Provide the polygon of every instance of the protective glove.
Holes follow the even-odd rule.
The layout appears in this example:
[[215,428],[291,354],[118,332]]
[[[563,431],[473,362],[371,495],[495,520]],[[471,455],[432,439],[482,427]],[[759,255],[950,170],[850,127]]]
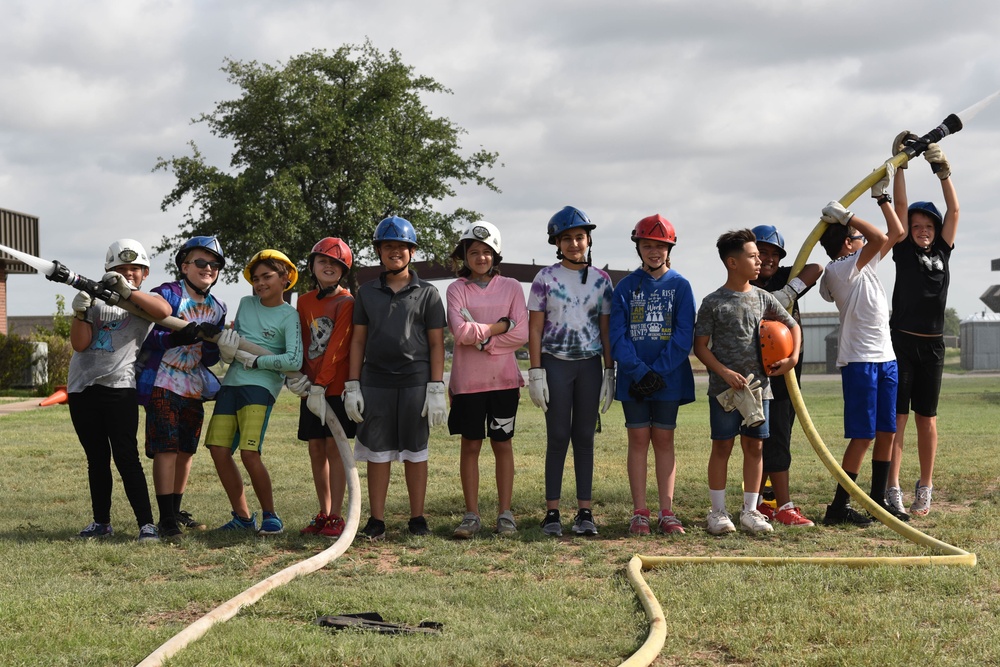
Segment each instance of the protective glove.
[[308,388],[308,395],[306,399],[306,407],[319,419],[321,423],[325,424],[328,405],[325,395],[326,391],[326,387],[313,384]]
[[[904,130],[894,137],[891,149],[892,153],[892,157],[903,151],[907,144],[918,139],[919,137],[908,130]],[[904,169],[908,168],[908,162],[904,162],[899,168]]]
[[233,329],[226,329],[220,333],[216,342],[219,348],[221,360],[230,365],[235,357],[241,338],[238,332]]
[[116,294],[122,299],[126,300],[130,297],[131,293],[135,288],[127,280],[123,275],[114,271],[107,271],[104,275],[101,281],[103,285]]
[[607,412],[614,400],[615,388],[615,369],[613,366],[604,370],[600,396],[601,410],[602,415]]
[[[890,180],[895,173],[896,167],[890,162],[886,162],[884,165],[886,172],[882,179],[875,183],[871,189],[871,197],[877,199],[890,194]],[[874,168],[877,170],[882,166]]]
[[[726,412],[730,412],[737,408],[737,395],[742,389],[735,389],[729,388],[715,397]],[[752,390],[760,386],[760,380],[754,381],[754,374],[749,374],[746,379],[746,385],[743,387],[748,387]]]
[[301,398],[305,398],[308,396],[310,388],[312,384],[307,376],[303,374],[299,377],[294,379],[286,376],[285,383],[286,387],[294,394]]
[[547,381],[546,370],[540,367],[529,369],[529,396],[535,406],[542,409],[544,414],[547,410],[547,404],[549,400],[549,391]]
[[933,173],[941,180],[947,180],[951,174],[950,165],[946,157],[940,147],[937,143],[930,143],[922,156],[930,163]]
[[838,201],[831,201],[823,208],[821,217],[823,221],[829,224],[839,224],[847,226],[854,215],[852,212],[847,209]]
[[258,356],[243,350],[237,350],[234,356],[235,361],[242,363],[245,369],[248,370],[254,369]]
[[356,423],[361,423],[364,419],[363,415],[364,407],[364,401],[359,380],[349,380],[345,382],[345,389],[342,395],[345,410],[349,418]]
[[474,323],[476,321],[471,314],[469,310],[465,306],[460,310],[460,314],[462,315],[466,322]]
[[807,288],[806,284],[796,276],[790,280],[785,286],[778,290],[771,293],[785,309],[790,311],[793,305],[797,299]]
[[87,321],[87,311],[93,304],[93,297],[88,293],[84,291],[81,291],[73,298],[71,306],[74,312],[74,317],[83,321]]
[[190,345],[198,342],[198,323],[192,322],[181,329],[177,331],[173,331],[167,335],[167,346],[171,348],[176,347]]
[[763,409],[762,391],[759,387],[759,380],[756,387],[752,389],[748,386],[740,390],[737,394],[738,403],[737,408],[744,418],[742,424],[751,428],[756,427],[764,423],[765,419],[765,415]]
[[200,338],[211,341],[219,336],[223,330],[222,328],[215,324],[210,322],[203,322],[198,324],[197,331]]
[[434,427],[445,423],[447,416],[447,408],[445,396],[445,386],[443,382],[439,381],[427,382],[424,405],[420,416],[427,417],[429,426]]
[[634,399],[639,402],[652,395],[665,387],[665,383],[662,377],[653,371],[649,371],[637,382],[631,382],[629,389],[629,395]]

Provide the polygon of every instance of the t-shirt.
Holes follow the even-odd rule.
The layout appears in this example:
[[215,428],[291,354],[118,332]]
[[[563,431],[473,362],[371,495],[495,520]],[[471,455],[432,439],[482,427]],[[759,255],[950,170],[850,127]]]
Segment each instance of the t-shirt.
[[580,283],[584,271],[569,269],[558,263],[541,269],[532,283],[527,305],[528,311],[545,312],[541,343],[541,352],[563,360],[576,360],[587,359],[602,354],[603,347],[600,335],[599,316],[611,314],[612,284],[607,273],[595,267],[589,266],[587,283]]
[[[721,364],[745,377],[752,373],[755,380],[760,380],[763,399],[773,398],[769,380],[764,371],[760,353],[759,325],[762,319],[778,320],[792,330],[797,323],[780,304],[775,297],[765,290],[752,286],[748,292],[736,292],[723,286],[705,297],[699,308],[694,336],[709,336],[712,353]],[[729,386],[721,376],[709,370],[709,383],[708,394],[713,397],[727,390]]]
[[[203,343],[196,343],[191,345],[178,346],[164,351],[157,372],[154,386],[163,388],[183,397],[200,398],[203,393],[203,377],[199,370],[203,352]],[[185,288],[175,315],[188,322],[205,322],[214,324],[220,322],[225,316],[225,307],[210,294],[200,303],[192,299]],[[157,293],[158,288],[152,291]]]
[[347,289],[340,288],[320,300],[316,289],[300,296],[296,305],[305,347],[302,371],[313,384],[325,386],[327,396],[342,395],[349,372],[349,361],[350,343],[353,325],[354,298]]
[[93,334],[91,343],[86,350],[74,353],[70,362],[67,387],[68,393],[80,393],[89,386],[98,385],[113,388],[135,388],[135,362],[140,346],[154,324],[123,309],[101,302],[97,302],[87,310],[87,317],[92,323]]
[[242,363],[235,361],[230,365],[223,381],[223,386],[259,386],[265,388],[276,398],[283,384],[283,371],[298,371],[302,365],[302,340],[297,310],[285,302],[272,307],[264,306],[258,296],[246,296],[241,299],[233,326],[243,338],[264,348],[273,353],[257,357],[257,368],[245,369]]
[[896,274],[890,321],[890,329],[925,335],[942,335],[944,331],[944,316],[950,280],[949,260],[953,249],[937,235],[928,252],[924,252],[908,237],[893,247],[892,256],[896,266]]
[[837,367],[843,367],[850,363],[863,362],[884,362],[895,360],[889,329],[889,314],[886,294],[876,271],[881,257],[878,253],[859,271],[856,266],[861,251],[831,261],[827,266],[820,282],[820,294],[824,299],[836,303],[840,321]]

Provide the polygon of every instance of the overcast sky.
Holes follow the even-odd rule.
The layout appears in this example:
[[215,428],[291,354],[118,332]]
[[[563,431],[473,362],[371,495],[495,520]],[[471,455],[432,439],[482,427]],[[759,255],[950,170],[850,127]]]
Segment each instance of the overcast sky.
[[[784,232],[791,263],[828,200],[839,198],[889,156],[890,139],[902,128],[922,133],[1000,89],[1000,7],[994,1],[770,2],[392,1],[97,1],[3,0],[0,12],[0,206],[41,218],[41,253],[95,279],[101,275],[106,247],[117,237],[135,237],[149,248],[178,230],[183,211],[158,208],[174,182],[170,173],[150,171],[158,158],[189,154],[187,142],[194,140],[213,165],[227,166],[230,148],[189,120],[237,94],[220,70],[224,58],[279,64],[302,52],[370,41],[381,51],[396,49],[417,74],[431,76],[454,92],[427,99],[430,110],[463,126],[466,155],[481,147],[498,152],[500,165],[492,173],[503,193],[467,188],[440,208],[473,207],[502,229],[505,261],[546,265],[556,260],[544,234],[548,217],[567,203],[586,211],[594,223],[594,263],[622,270],[638,266],[629,234],[636,221],[657,211],[673,222],[679,236],[672,265],[690,280],[698,300],[725,281],[713,242],[724,230],[770,223]],[[1000,108],[997,101],[943,142],[962,206],[949,303],[964,317],[985,308],[978,298],[1000,275],[990,272],[990,260],[1000,257],[999,166]],[[8,315],[39,315],[54,312],[57,292],[71,299],[73,291],[33,275],[8,277]],[[931,199],[942,205],[940,186],[922,158],[909,169],[910,200]],[[218,285],[217,294],[234,307],[248,285]],[[852,208],[865,219],[882,221],[867,193]],[[805,312],[832,310],[814,291],[801,303]],[[170,278],[159,255],[147,288]],[[879,273],[890,291],[895,273],[887,261]],[[810,261],[828,261],[818,246]]]

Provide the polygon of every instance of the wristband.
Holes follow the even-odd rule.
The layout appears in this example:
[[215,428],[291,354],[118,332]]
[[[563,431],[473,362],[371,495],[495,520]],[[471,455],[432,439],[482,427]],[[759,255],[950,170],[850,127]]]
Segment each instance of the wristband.
[[507,326],[505,333],[509,332],[513,328],[513,324],[512,320],[508,317],[503,317],[498,320],[498,322],[504,322]]
[[876,202],[878,206],[882,206],[883,204],[892,203],[892,197],[888,194],[884,194],[877,198]]

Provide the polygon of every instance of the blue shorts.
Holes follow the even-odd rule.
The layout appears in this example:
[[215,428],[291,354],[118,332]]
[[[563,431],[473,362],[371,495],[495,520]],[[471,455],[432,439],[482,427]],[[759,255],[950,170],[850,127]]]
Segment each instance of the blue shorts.
[[841,368],[843,394],[844,398],[844,437],[850,439],[874,439],[877,432],[896,433],[896,405],[898,380],[897,371],[897,361],[883,362],[860,362],[850,363]]
[[622,405],[625,418],[625,428],[655,428],[665,430],[675,430],[679,405],[679,401],[667,401],[646,400],[642,401],[623,401]]
[[769,438],[769,413],[770,399],[763,400],[763,409],[765,421],[757,427],[747,427],[742,424],[743,417],[739,410],[734,410],[730,412],[725,411],[714,396],[709,396],[711,437],[713,441],[720,441],[731,440],[740,435],[763,440]]

